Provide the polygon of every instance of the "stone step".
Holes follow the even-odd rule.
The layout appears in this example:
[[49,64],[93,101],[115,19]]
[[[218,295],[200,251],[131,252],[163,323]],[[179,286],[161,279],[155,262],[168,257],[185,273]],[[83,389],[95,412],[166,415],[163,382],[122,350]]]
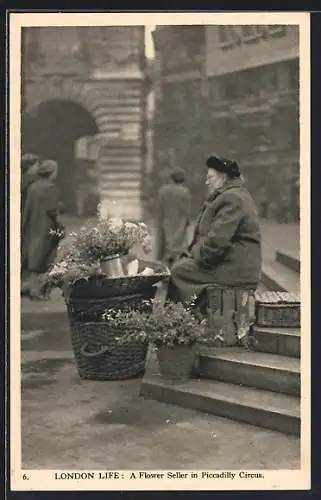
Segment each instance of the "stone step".
[[102,117],[101,122],[105,123],[104,130],[108,130],[108,128],[114,130],[115,126],[132,125],[137,125],[139,128],[141,125],[141,111],[133,109],[132,111],[126,110],[121,114],[115,111],[111,112],[105,111],[105,117],[102,112]]
[[146,373],[142,381],[140,393],[143,397],[190,408],[254,425],[260,427],[274,430],[289,434],[300,435],[300,399],[293,396],[255,389],[218,381],[212,381],[201,379],[191,379],[185,382],[174,383],[165,379],[158,374],[152,374]]
[[273,354],[258,352],[250,352],[240,348],[211,348],[202,346],[199,350],[199,354],[196,360],[196,374],[201,378],[206,378],[236,384],[254,387],[258,389],[262,389],[296,396],[300,396],[300,360],[293,357],[284,356]]
[[[140,201],[136,199],[120,199],[116,199],[111,198],[108,192],[106,192],[106,196],[108,196],[108,200],[114,200],[109,202],[104,201],[107,210],[109,214],[113,217],[119,217],[125,220],[136,221],[142,221],[142,207]],[[112,202],[115,201],[115,203]]]
[[102,130],[102,142],[104,139],[104,133],[106,141],[102,149],[104,153],[108,156],[109,154],[113,155],[126,156],[126,155],[130,158],[132,155],[141,154],[141,146],[142,148],[141,140],[130,140],[116,137],[111,138],[109,135],[110,129],[109,128]]
[[130,182],[135,182],[140,179],[141,179],[141,175],[139,170],[135,171],[118,171],[116,170],[110,171],[106,169],[101,174],[101,179],[107,180],[111,182],[123,182],[121,181]]
[[108,113],[122,114],[129,113],[133,112],[134,113],[140,114],[143,103],[140,96],[130,98],[125,98],[120,100],[115,97],[115,98],[106,99],[102,99],[100,102],[99,112],[97,112],[98,116],[108,111]]
[[269,353],[298,358],[300,358],[300,328],[278,328],[254,326],[252,334],[257,341],[255,349],[261,352]]
[[141,178],[141,166],[133,164],[133,165],[120,164],[116,165],[110,164],[109,165],[105,164],[101,170],[101,178],[109,177],[118,179],[123,178],[123,180],[132,178],[136,179]]
[[140,179],[136,177],[136,179],[116,178],[110,175],[106,174],[101,177],[101,183],[105,183],[107,191],[123,191],[126,193],[134,192],[136,193],[140,193],[141,186]]
[[112,200],[119,200],[135,202],[140,202],[140,190],[139,186],[132,186],[129,190],[128,186],[127,188],[122,185],[115,186],[111,186],[108,182],[103,182],[100,188],[101,193],[108,193],[108,197]]
[[142,159],[138,149],[135,154],[127,155],[126,151],[120,150],[116,152],[106,151],[103,158],[101,160],[101,164],[107,167],[112,164],[116,170],[118,167],[126,166],[130,169],[135,166],[141,167]]
[[264,286],[270,290],[278,291],[291,292],[300,292],[300,277],[298,273],[280,263],[276,261],[267,261],[263,263],[262,270],[262,282]]
[[300,273],[300,256],[299,252],[292,251],[290,250],[285,250],[281,249],[276,251],[276,260],[283,265],[294,271],[298,273]]

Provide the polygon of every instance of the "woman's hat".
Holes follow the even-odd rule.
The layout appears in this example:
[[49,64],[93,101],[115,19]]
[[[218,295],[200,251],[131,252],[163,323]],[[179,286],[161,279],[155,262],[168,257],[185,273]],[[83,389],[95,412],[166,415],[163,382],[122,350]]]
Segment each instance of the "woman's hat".
[[44,160],[40,165],[37,172],[39,176],[48,176],[57,171],[58,167],[58,163],[53,160]]
[[240,177],[240,170],[238,165],[236,161],[227,159],[219,156],[217,155],[213,155],[215,156],[211,156],[207,159],[206,164],[208,168],[213,169],[219,172],[227,174],[230,178],[235,178]]
[[171,178],[176,182],[181,182],[181,183],[185,181],[185,172],[182,168],[178,167],[175,167],[171,173]]
[[30,168],[32,166],[38,162],[39,162],[39,158],[37,155],[33,154],[24,154],[21,159],[21,168],[23,172],[24,172]]

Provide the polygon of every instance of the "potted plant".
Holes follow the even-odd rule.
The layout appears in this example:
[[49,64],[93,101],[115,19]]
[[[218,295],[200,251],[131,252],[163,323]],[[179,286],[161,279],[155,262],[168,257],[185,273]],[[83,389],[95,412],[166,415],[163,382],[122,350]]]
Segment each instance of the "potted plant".
[[79,280],[100,276],[111,278],[117,278],[125,275],[128,262],[133,259],[135,253],[147,253],[149,249],[151,240],[147,227],[144,223],[125,222],[121,219],[108,217],[100,217],[96,224],[86,224],[80,228],[78,232],[71,233],[62,243],[59,248],[58,257],[48,275],[48,280],[55,286],[71,286]]
[[166,378],[173,379],[185,379],[190,377],[193,371],[198,341],[206,342],[206,319],[195,314],[193,301],[188,304],[178,303],[168,301],[163,304],[160,301],[152,300],[152,310],[147,312],[132,310],[125,315],[119,312],[113,316],[109,316],[109,319],[126,329],[128,333],[122,337],[118,339],[121,343],[125,341],[136,339],[151,343],[158,359],[160,374]]
[[60,246],[57,260],[48,274],[48,283],[50,287],[60,287],[63,291],[68,313],[74,352],[79,373],[82,378],[105,380],[127,378],[140,372],[144,366],[146,354],[146,342],[128,340],[126,345],[115,345],[115,339],[119,334],[119,328],[115,328],[115,323],[107,322],[103,319],[104,312],[111,310],[123,312],[129,309],[145,309],[144,301],[153,297],[156,291],[155,284],[168,277],[169,271],[159,263],[150,263],[148,267],[141,259],[133,272],[127,273],[128,264],[139,250],[143,253],[149,250],[150,238],[146,225],[142,223],[125,222],[119,219],[107,217],[100,217],[96,224],[87,224],[75,233],[71,233]]

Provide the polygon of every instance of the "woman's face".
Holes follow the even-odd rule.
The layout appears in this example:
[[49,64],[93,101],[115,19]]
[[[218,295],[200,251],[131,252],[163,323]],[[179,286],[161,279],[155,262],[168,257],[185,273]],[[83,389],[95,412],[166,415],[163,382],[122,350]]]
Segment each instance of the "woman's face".
[[205,182],[209,189],[209,192],[214,192],[221,187],[224,183],[226,178],[225,174],[217,171],[211,168],[209,168],[207,172],[206,182]]

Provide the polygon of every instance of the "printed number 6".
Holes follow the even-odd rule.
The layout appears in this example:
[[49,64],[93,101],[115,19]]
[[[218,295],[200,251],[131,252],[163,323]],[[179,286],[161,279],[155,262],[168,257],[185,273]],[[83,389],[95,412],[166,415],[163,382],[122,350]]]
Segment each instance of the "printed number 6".
[[22,479],[24,480],[28,480],[29,479],[27,475],[25,474],[23,474]]

